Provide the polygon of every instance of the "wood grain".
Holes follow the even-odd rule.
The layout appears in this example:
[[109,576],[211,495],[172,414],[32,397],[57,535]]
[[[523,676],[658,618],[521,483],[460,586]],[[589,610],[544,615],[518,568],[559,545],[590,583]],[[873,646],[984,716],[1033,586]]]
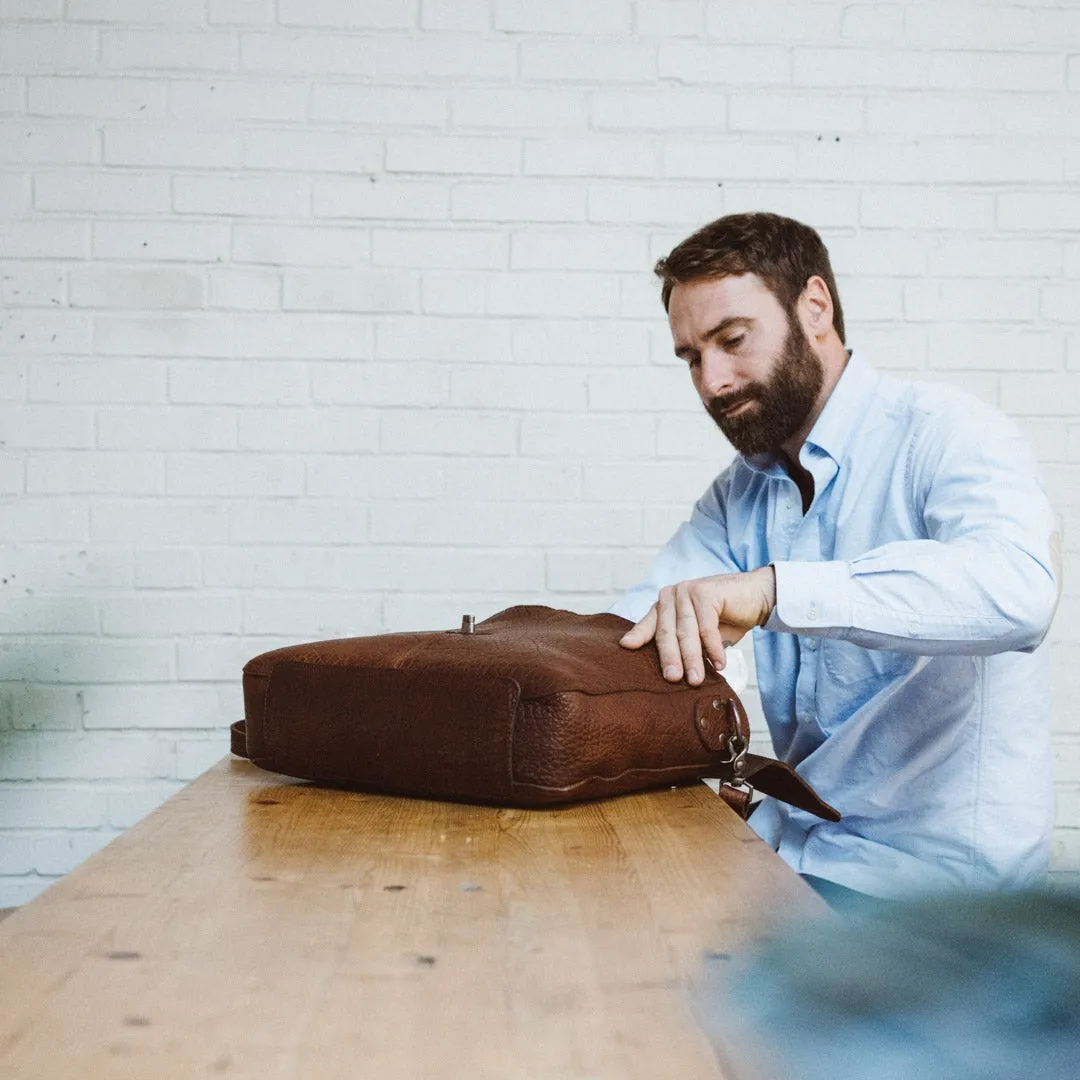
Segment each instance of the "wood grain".
[[225,760],[0,926],[0,1076],[14,1080],[230,1077],[263,1080],[360,1077],[492,1079],[722,1077],[711,1046],[694,1021],[691,988],[707,955],[726,955],[790,917],[822,915],[825,905],[703,784],[550,811],[504,810],[322,789],[262,772],[245,762]]

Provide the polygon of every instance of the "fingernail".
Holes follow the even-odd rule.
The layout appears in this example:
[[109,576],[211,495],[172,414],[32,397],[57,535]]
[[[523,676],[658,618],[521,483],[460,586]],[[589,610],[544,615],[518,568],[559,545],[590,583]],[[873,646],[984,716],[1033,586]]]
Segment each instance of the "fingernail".
[[679,669],[675,666],[666,666],[663,671],[664,677],[667,679],[674,680],[679,678]]
[[699,682],[701,678],[701,674],[697,668],[690,668],[687,673],[688,682],[693,683]]

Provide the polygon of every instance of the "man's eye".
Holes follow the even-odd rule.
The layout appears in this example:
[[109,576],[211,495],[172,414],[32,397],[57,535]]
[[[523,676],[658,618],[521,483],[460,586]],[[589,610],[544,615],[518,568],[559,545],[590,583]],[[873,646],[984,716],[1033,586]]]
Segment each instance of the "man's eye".
[[729,351],[737,348],[745,341],[745,334],[740,334],[727,339],[722,343],[724,348]]

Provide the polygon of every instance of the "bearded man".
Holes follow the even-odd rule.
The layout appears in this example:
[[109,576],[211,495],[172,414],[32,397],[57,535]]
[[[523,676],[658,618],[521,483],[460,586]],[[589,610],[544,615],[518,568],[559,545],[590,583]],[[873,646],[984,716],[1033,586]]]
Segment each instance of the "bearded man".
[[697,685],[726,665],[725,650],[752,630],[759,691],[775,750],[843,814],[834,824],[767,797],[749,822],[782,858],[830,898],[847,890],[884,898],[953,887],[1019,887],[1039,882],[1046,874],[1052,821],[1052,794],[1048,655],[1042,647],[1057,601],[1060,558],[1053,517],[1031,452],[1013,424],[998,411],[954,389],[881,376],[860,353],[846,348],[842,309],[827,251],[813,228],[775,214],[755,213],[726,216],[691,235],[656,265],[675,346],[706,409],[738,452],[658,555],[645,582],[629,591],[611,610],[637,622],[621,642],[631,650],[655,641],[665,678]]

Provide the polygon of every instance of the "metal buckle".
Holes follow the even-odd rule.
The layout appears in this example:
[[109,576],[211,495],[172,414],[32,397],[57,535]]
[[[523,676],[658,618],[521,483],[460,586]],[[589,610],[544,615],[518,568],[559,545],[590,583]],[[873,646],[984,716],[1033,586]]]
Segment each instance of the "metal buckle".
[[730,756],[720,760],[724,764],[730,764],[732,768],[732,779],[726,782],[730,786],[739,788],[744,787],[751,787],[746,782],[744,775],[746,767],[746,758],[749,745],[748,741],[736,732],[730,736],[727,742],[727,748]]
[[745,758],[748,748],[748,742],[736,731],[727,739],[727,749],[730,756],[721,759],[721,763],[734,765],[733,771],[740,773],[745,766]]

